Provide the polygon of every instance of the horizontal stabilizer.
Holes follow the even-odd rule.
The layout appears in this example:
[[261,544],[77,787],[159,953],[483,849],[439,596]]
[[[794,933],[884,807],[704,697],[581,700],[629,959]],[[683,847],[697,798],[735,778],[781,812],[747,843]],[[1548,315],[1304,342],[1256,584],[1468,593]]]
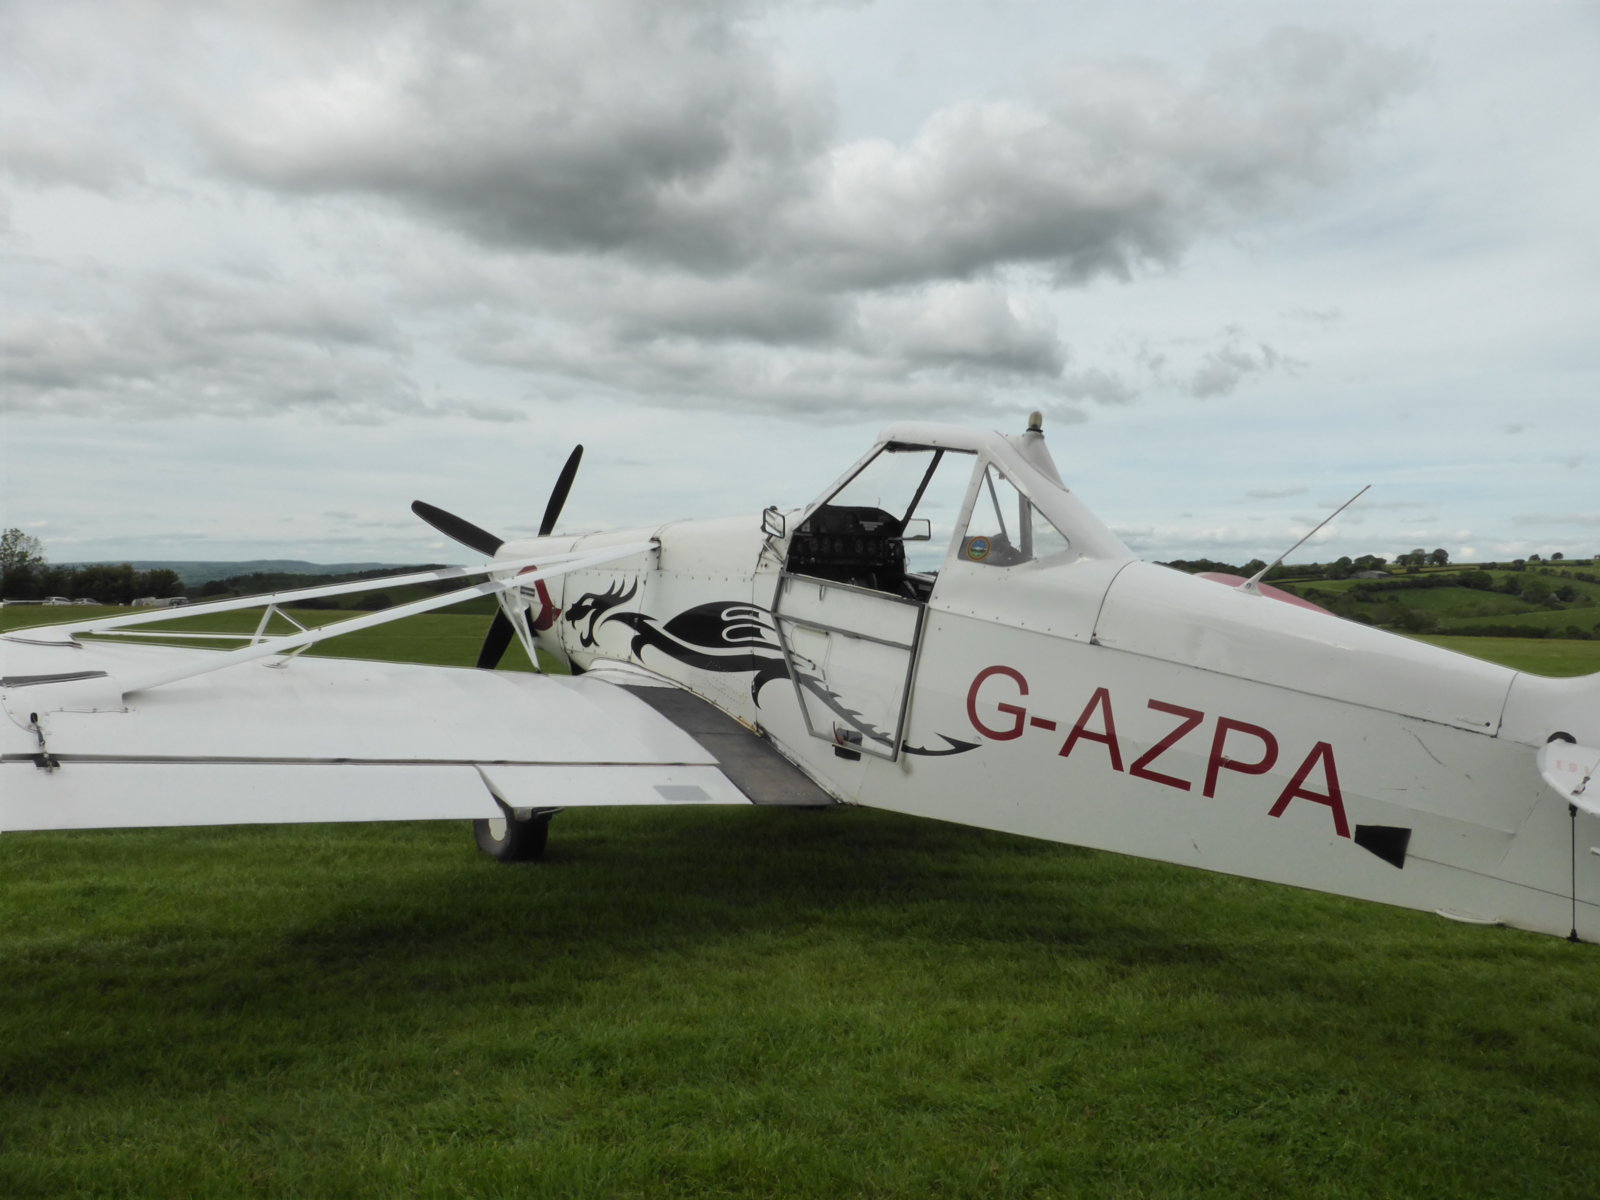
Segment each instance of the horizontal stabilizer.
[[1539,750],[1537,761],[1542,777],[1562,798],[1582,811],[1600,816],[1600,783],[1590,783],[1600,771],[1600,750],[1557,738],[1547,743]]

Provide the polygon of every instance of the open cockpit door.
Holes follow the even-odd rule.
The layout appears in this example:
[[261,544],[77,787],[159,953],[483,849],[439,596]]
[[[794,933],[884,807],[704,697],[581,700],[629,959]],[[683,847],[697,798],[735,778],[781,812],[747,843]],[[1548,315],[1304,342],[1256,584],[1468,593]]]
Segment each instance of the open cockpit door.
[[781,645],[809,734],[834,743],[846,753],[863,753],[892,760],[899,756],[925,610],[939,567],[949,553],[973,473],[976,455],[969,451],[892,443],[879,447],[808,513],[792,535],[772,606]]

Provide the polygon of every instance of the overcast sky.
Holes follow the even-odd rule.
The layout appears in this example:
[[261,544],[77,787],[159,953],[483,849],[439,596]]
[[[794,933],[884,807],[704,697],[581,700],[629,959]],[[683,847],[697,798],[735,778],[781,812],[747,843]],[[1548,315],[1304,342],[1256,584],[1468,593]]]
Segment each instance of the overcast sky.
[[1475,3],[760,2],[397,0],[89,3],[0,0],[0,523],[35,534],[52,561],[293,557],[319,561],[466,561],[407,509],[423,497],[507,537],[532,530],[571,443],[589,448],[562,525],[571,530],[805,504],[897,420],[939,420],[1017,431],[1036,407],[1066,481],[1144,557],[1272,558],[1365,483],[1373,490],[1298,558],[1443,547],[1457,560],[1600,552],[1600,4],[1535,0]]

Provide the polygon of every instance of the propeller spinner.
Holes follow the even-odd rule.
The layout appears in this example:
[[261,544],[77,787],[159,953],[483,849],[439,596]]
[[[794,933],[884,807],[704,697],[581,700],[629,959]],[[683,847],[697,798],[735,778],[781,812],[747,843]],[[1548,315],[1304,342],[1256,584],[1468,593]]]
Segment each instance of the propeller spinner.
[[[481,554],[492,558],[505,543],[503,539],[448,511],[420,500],[412,502],[412,511],[436,530]],[[517,629],[509,611],[521,602],[513,592],[501,593],[498,609],[480,650],[476,664],[478,668],[493,669],[500,662]],[[537,535],[544,537],[552,532],[566,501],[582,458],[583,447],[580,443],[572,450],[558,476],[539,527]]]

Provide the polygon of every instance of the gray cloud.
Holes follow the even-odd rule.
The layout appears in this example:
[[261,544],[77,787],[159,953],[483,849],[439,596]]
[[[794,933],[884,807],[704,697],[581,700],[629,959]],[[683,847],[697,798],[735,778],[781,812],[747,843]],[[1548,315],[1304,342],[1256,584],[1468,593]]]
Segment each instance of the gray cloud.
[[1229,325],[1209,339],[1187,337],[1171,339],[1159,345],[1148,339],[1138,339],[1128,352],[1135,368],[1159,387],[1201,400],[1234,394],[1250,377],[1280,371],[1294,376],[1309,365],[1264,342],[1248,338],[1243,328]]
[[1067,371],[1061,377],[1061,388],[1066,395],[1074,399],[1109,405],[1121,405],[1130,403],[1138,397],[1138,390],[1117,374],[1101,368],[1087,368]]
[[[595,326],[574,337],[569,331],[559,338],[504,326],[461,348],[464,355],[479,363],[529,372],[540,400],[563,402],[630,399],[648,395],[655,406],[792,415],[842,411],[891,417],[929,417],[983,408],[984,378],[1015,378],[1012,369],[964,361],[920,362],[877,346],[869,350],[848,345],[774,347],[756,344],[714,344],[686,338],[659,338],[644,351],[613,341],[603,326]],[[1021,413],[1038,405],[1044,393],[1010,391],[996,409]]]
[[[0,5],[0,96],[5,102],[6,118],[0,126],[0,177],[27,188],[65,185],[110,193],[145,178],[133,140],[138,121],[129,117],[148,107],[148,93],[138,78],[144,62],[163,56],[165,41],[158,33],[152,46],[150,26],[165,27],[167,22],[152,12],[153,20],[121,19],[92,5],[63,3],[55,6]],[[108,26],[119,30],[115,40],[102,36]]]
[[1024,99],[968,101],[937,111],[909,143],[835,141],[828,97],[790,72],[744,31],[744,6],[612,0],[575,9],[477,5],[414,8],[349,42],[347,58],[306,60],[302,47],[225,111],[205,114],[202,133],[221,170],[254,184],[291,193],[357,192],[381,196],[488,243],[668,263],[714,275],[741,269],[775,270],[813,287],[859,289],[967,277],[1010,264],[1042,264],[1068,285],[1106,274],[1125,279],[1145,264],[1171,265],[1196,238],[1335,170],[1349,137],[1411,80],[1410,60],[1348,36],[1282,29],[1189,79],[1152,63],[1095,64],[1063,69]]
[[1194,396],[1201,399],[1232,394],[1247,376],[1284,367],[1292,370],[1303,365],[1287,358],[1265,343],[1246,345],[1231,337],[1227,343],[1207,353],[1187,381],[1187,390]]
[[756,256],[767,215],[802,183],[801,170],[823,147],[832,116],[825,96],[788,76],[741,32],[739,4],[666,5],[643,0],[607,0],[577,6],[461,4],[383,10],[373,28],[353,30],[338,61],[308,62],[297,44],[284,56],[282,77],[265,77],[230,110],[205,116],[201,132],[220,169],[247,182],[290,193],[357,192],[380,196],[492,244],[565,252],[612,253],[716,273]]
[[842,298],[799,291],[756,277],[714,280],[678,273],[655,272],[641,275],[627,287],[607,288],[589,298],[589,306],[597,313],[606,313],[622,341],[645,341],[665,337],[685,337],[705,341],[730,340],[780,345],[822,343],[845,336],[853,324],[852,305]]
[[110,298],[100,309],[21,317],[0,329],[0,355],[6,363],[7,385],[0,409],[89,416],[259,415],[286,410],[310,410],[339,421],[372,421],[384,414],[438,415],[463,411],[463,404],[422,397],[388,314],[355,290],[290,290],[278,283],[194,272],[164,272]]
[[122,183],[138,182],[142,172],[119,147],[81,125],[64,123],[54,114],[29,114],[10,117],[0,128],[0,171],[18,183],[34,187],[64,184],[109,192]]

